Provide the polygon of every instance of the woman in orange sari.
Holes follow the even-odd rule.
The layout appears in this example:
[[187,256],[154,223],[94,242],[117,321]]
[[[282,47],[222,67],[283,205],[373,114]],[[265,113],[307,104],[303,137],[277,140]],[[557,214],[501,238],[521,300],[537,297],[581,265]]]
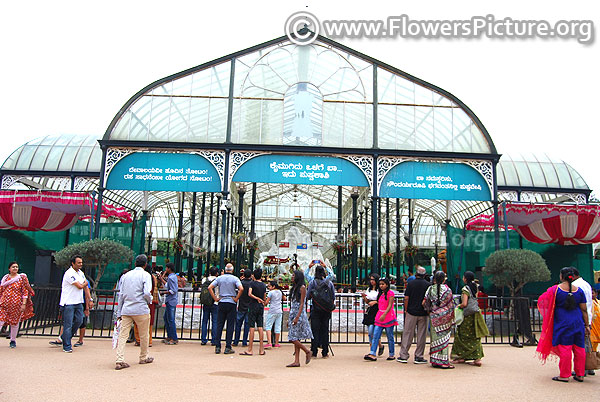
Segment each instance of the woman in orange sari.
[[0,327],[5,323],[10,324],[10,348],[16,348],[16,338],[19,326],[19,323],[33,316],[33,305],[31,298],[34,293],[25,274],[18,274],[19,268],[18,262],[14,261],[9,263],[9,273],[3,277],[0,283]]
[[572,284],[574,274],[571,267],[566,267],[560,270],[561,283],[550,288],[538,298],[538,308],[543,318],[542,331],[536,351],[539,357],[544,363],[551,353],[559,357],[559,365],[560,375],[551,379],[555,381],[568,382],[572,372],[571,363],[574,359],[574,372],[573,379],[579,382],[583,382],[585,371],[585,336],[589,334],[586,299],[584,292]]

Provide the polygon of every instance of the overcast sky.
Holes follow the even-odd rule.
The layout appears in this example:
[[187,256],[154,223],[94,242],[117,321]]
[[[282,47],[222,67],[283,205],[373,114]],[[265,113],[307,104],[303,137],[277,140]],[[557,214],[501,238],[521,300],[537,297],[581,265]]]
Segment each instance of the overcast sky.
[[[593,19],[597,30],[600,25],[600,4],[592,1],[505,1],[499,2],[430,0],[405,2],[351,1],[269,1],[265,2],[197,1],[98,1],[56,1],[3,2],[0,6],[0,35],[2,42],[0,73],[4,80],[0,100],[1,139],[0,156],[1,161],[25,141],[51,134],[102,134],[120,107],[141,88],[160,78],[219,57],[283,35],[284,22],[291,13],[301,10],[311,11],[320,19],[385,19],[391,15],[407,14],[411,19],[468,19],[473,16],[492,14],[497,18],[559,21]],[[600,58],[599,39],[587,47],[574,40],[408,39],[335,39],[343,44],[396,67],[451,92],[471,108],[487,128],[500,153],[545,153],[565,161],[579,171],[596,195],[600,195],[599,152]]]

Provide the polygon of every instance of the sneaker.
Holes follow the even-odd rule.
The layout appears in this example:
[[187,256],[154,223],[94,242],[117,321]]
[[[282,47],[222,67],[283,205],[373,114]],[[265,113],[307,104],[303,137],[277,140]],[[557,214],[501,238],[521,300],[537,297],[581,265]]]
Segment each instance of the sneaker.
[[263,347],[266,349],[270,349],[274,346],[273,345],[269,343],[270,344],[267,344]]
[[425,359],[421,358],[415,358],[414,360],[414,364],[426,364],[429,362]]
[[10,341],[9,346],[11,348],[16,348],[16,341]]
[[221,349],[220,347],[216,347],[215,350],[215,354],[219,354],[221,353]]
[[67,349],[63,349],[63,352],[68,353],[72,353],[72,349],[68,349],[67,351]]
[[281,346],[281,345],[277,343],[277,344],[272,345],[276,348],[280,348]]
[[201,342],[201,346],[203,346],[207,345],[207,342]]
[[404,359],[399,357],[397,359],[398,362],[403,363],[407,363],[408,361],[408,359]]
[[235,350],[234,352],[231,348],[226,348],[224,352],[224,354],[235,354]]

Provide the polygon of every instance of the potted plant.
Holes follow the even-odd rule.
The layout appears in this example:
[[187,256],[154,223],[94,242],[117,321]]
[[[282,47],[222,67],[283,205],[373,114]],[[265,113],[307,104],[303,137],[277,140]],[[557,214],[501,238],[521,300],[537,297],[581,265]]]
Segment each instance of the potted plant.
[[412,256],[410,257],[416,256],[419,250],[419,249],[417,246],[413,245],[407,245],[404,250],[404,254],[407,256]]
[[258,250],[258,239],[253,239],[255,240],[248,241],[246,244],[248,251],[254,251]]
[[350,248],[355,247],[353,246],[360,247],[362,246],[362,239],[360,235],[358,234],[352,234],[348,240],[348,244]]
[[336,254],[340,254],[344,252],[346,248],[346,244],[344,242],[340,242],[336,241],[337,242],[332,243],[332,247],[334,251]]
[[232,236],[232,237],[236,242],[238,244],[242,244],[245,242],[246,238],[246,234],[243,232],[235,232]]
[[387,264],[392,262],[393,257],[393,253],[386,253],[382,254],[382,256],[383,262]]

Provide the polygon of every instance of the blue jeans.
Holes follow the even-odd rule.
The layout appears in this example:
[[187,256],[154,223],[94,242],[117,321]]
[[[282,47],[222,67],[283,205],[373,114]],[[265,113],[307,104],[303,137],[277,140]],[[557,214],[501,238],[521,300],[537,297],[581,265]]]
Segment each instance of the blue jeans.
[[239,343],[242,324],[244,325],[244,331],[242,341],[243,346],[247,346],[249,333],[248,315],[248,311],[237,311],[236,315],[235,334],[233,344],[236,345]]
[[217,336],[217,321],[218,305],[214,304],[210,306],[203,305],[202,309],[202,313],[201,336],[201,343],[207,343],[208,327],[209,319],[211,324],[211,344],[215,345]]
[[164,315],[164,320],[167,337],[172,340],[177,341],[177,335],[175,321],[175,314],[176,306],[171,306],[166,304]]
[[84,315],[83,310],[83,304],[72,304],[70,305],[65,305],[63,311],[63,333],[62,337],[64,350],[72,350],[71,339],[77,330],[82,324]]
[[374,331],[371,346],[370,355],[377,356],[378,345],[383,331],[385,328],[388,341],[389,356],[393,357],[395,352],[394,345],[395,341],[394,340],[394,326],[386,327],[374,326]]
[[375,327],[375,326],[376,325],[372,324],[368,326],[368,330],[369,344],[371,346],[373,342],[373,338]]

